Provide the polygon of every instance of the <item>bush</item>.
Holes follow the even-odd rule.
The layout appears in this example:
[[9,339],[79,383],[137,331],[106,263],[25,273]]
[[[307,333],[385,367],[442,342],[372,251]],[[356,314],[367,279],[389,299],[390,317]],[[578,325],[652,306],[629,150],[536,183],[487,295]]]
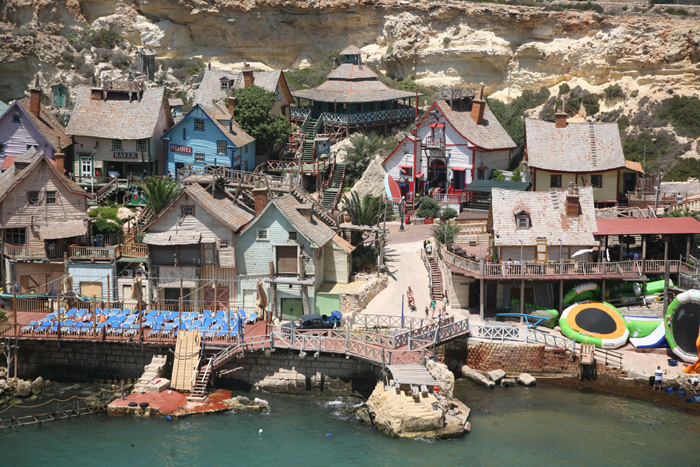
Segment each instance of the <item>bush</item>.
[[362,244],[357,246],[352,255],[352,268],[354,272],[366,271],[373,271],[376,267],[377,263],[378,251],[371,246]]
[[543,86],[538,91],[526,90],[519,97],[507,104],[494,99],[486,99],[491,110],[504,128],[518,146],[524,145],[524,132],[523,115],[525,111],[539,106],[548,102],[550,95],[549,90]]
[[437,202],[428,196],[423,196],[420,200],[419,207],[417,211],[417,216],[425,219],[430,218],[434,218],[438,216],[440,208]]
[[332,59],[336,58],[339,64],[341,59],[338,51],[333,51],[328,53],[322,62],[314,64],[308,68],[293,70],[289,72],[285,72],[285,76],[292,91],[302,89],[312,88],[317,86],[324,82],[326,77],[330,72],[332,68]]
[[700,137],[700,99],[696,96],[691,97],[683,96],[675,96],[669,100],[665,101],[661,111],[659,117],[672,123],[675,131],[684,136],[695,138]]
[[124,40],[119,34],[112,30],[108,29],[98,29],[100,30],[90,32],[86,37],[86,41],[95,47],[99,48],[112,49]]
[[569,85],[567,84],[569,83],[563,83],[559,86],[559,90],[558,94],[559,96],[568,94],[571,90]]
[[99,62],[103,63],[107,62],[111,60],[113,56],[113,52],[112,49],[102,48],[96,48],[94,52],[96,58]]
[[177,79],[182,82],[186,81],[190,76],[197,75],[199,72],[204,70],[205,65],[201,58],[190,58],[174,57],[165,60],[162,64],[163,70],[172,69],[171,74]]
[[497,169],[493,169],[491,173],[490,179],[492,180],[499,181],[505,181],[505,177],[502,171]]
[[442,213],[442,216],[447,220],[453,219],[453,218],[457,217],[458,213],[457,212],[454,208],[449,207],[445,209],[444,209]]
[[513,182],[521,182],[522,180],[522,174],[519,166],[517,167],[516,167],[512,174],[510,181]]
[[665,13],[672,15],[681,16],[688,16],[688,11],[684,9],[680,8],[674,8],[670,7],[665,9]]
[[630,93],[630,97],[634,98],[638,97],[639,93],[639,91],[638,90],[634,90]]
[[692,158],[683,158],[678,160],[677,164],[663,177],[663,181],[685,181],[689,178],[700,178],[700,160]]
[[614,84],[609,86],[605,88],[603,92],[604,92],[605,100],[610,100],[618,98],[624,98],[625,96],[624,92],[619,84]]
[[130,56],[123,51],[118,49],[113,54],[111,62],[113,66],[119,69],[123,70],[127,69],[132,62],[133,62]]
[[617,122],[619,130],[621,131],[629,127],[630,123],[629,119],[628,117],[623,115],[619,118]]
[[583,105],[587,115],[590,116],[597,114],[599,112],[600,108],[598,101],[599,101],[599,96],[595,94],[585,94],[582,100]]

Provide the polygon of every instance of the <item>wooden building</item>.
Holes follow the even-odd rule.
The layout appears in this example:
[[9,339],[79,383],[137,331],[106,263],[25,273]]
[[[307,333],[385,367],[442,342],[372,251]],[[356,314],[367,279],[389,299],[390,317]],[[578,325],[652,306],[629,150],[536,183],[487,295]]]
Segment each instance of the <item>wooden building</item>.
[[255,139],[239,127],[228,110],[217,106],[204,106],[198,104],[161,137],[166,142],[167,162],[167,172],[177,177],[178,170],[186,165],[199,166],[218,166],[250,171],[255,170]]
[[73,170],[76,180],[82,185],[106,183],[108,176],[125,177],[131,174],[141,176],[145,171],[149,174],[166,174],[164,141],[160,137],[174,124],[167,98],[163,87],[144,89],[138,83],[129,83],[107,83],[100,87],[91,88],[83,86],[78,88],[76,101],[66,132],[72,136],[74,145],[74,165]]
[[599,208],[619,204],[627,204],[627,193],[634,192],[637,188],[639,174],[644,174],[640,163],[625,160],[618,127],[616,123],[567,123],[567,114],[561,109],[556,115],[555,122],[525,118],[525,162],[534,191],[545,191],[567,187],[569,183],[593,188],[594,201]]
[[438,188],[441,195],[436,201],[447,201],[446,195],[453,195],[457,205],[466,200],[458,198],[474,180],[488,180],[494,169],[508,170],[516,145],[491,111],[484,98],[482,85],[478,92],[470,88],[453,88],[440,90],[440,99],[436,100],[420,122],[415,132],[405,137],[385,160],[383,164],[388,173],[398,184],[403,196],[410,202],[415,194]]
[[[4,162],[6,157],[18,157],[23,155],[28,149],[33,148],[47,155],[48,159],[54,159],[54,154],[58,152],[70,155],[71,140],[64,130],[63,126],[49,113],[41,106],[42,92],[37,86],[30,90],[30,97],[12,103],[0,117],[0,165]],[[8,159],[7,166],[11,165],[12,161]]]
[[[180,295],[180,278],[188,294],[196,290],[193,300],[206,300],[211,307],[217,305],[222,309],[230,309],[229,300],[234,299],[236,290],[231,290],[236,272],[236,234],[253,219],[253,214],[233,200],[229,194],[215,189],[213,195],[197,184],[186,185],[175,200],[144,227],[145,236],[143,242],[149,245],[149,273],[158,279],[158,294],[156,298],[176,301]],[[216,278],[222,281],[216,284]]]
[[32,148],[22,157],[14,158],[13,164],[0,175],[0,228],[2,232],[3,277],[7,288],[17,284],[22,292],[40,286],[40,292],[48,292],[46,284],[64,275],[63,255],[69,252],[69,247],[87,234],[87,220],[86,211],[87,195],[83,189],[60,172],[45,155]]
[[377,74],[369,67],[363,64],[360,49],[352,45],[340,52],[342,63],[334,67],[323,84],[311,89],[299,90],[292,92],[297,104],[292,110],[292,118],[300,122],[304,121],[308,115],[315,125],[319,118],[325,127],[347,135],[351,132],[375,128],[383,128],[385,135],[389,126],[412,122],[416,117],[415,99],[419,97],[417,93],[392,89],[380,81]]
[[310,203],[301,201],[292,195],[288,195],[268,201],[266,190],[258,189],[254,191],[256,211],[256,217],[240,234],[237,241],[238,251],[236,262],[239,281],[242,287],[250,289],[259,280],[263,280],[271,307],[283,318],[299,317],[303,314],[321,310],[316,307],[316,293],[324,282],[337,283],[348,283],[351,270],[351,255],[354,248],[314,214]]

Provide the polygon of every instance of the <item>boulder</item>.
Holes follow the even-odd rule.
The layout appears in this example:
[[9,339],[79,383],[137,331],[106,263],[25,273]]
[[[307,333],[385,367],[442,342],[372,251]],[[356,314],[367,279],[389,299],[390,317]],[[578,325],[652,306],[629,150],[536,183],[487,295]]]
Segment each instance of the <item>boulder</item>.
[[9,389],[9,385],[7,381],[8,380],[0,379],[0,390],[4,391]]
[[499,384],[503,378],[505,378],[506,374],[504,370],[498,369],[499,370],[494,370],[487,373],[487,377],[492,381],[497,384]]
[[495,387],[495,383],[480,373],[466,365],[464,365],[461,370],[464,377],[470,381],[474,383],[482,386],[488,389],[492,389]]
[[22,380],[18,380],[17,383],[16,389],[15,391],[17,396],[22,397],[27,397],[31,395],[32,391],[32,386],[30,382]]
[[455,382],[454,374],[451,372],[445,364],[439,363],[432,360],[426,360],[426,368],[431,375],[438,383],[442,395],[449,399],[453,398],[453,393]]
[[430,393],[427,397],[420,396],[417,403],[411,395],[406,395],[403,391],[398,394],[393,390],[385,390],[383,382],[379,382],[367,402],[367,408],[371,419],[376,427],[385,434],[405,438],[436,438],[445,426],[445,413],[438,405],[438,401],[434,394]]
[[517,383],[526,386],[534,386],[536,383],[536,379],[531,375],[527,373],[521,373],[517,379]]
[[253,401],[246,397],[238,396],[223,401],[223,404],[238,412],[265,412],[269,411],[269,404],[265,401],[257,398]]
[[516,386],[516,380],[513,378],[503,378],[500,382],[500,386],[503,387],[512,387]]
[[371,415],[368,408],[365,406],[361,406],[363,407],[358,408],[356,414],[360,419],[361,421],[367,425],[373,425],[373,423]]
[[39,375],[31,384],[31,389],[32,393],[36,395],[40,394],[43,390],[44,386],[44,382],[43,378]]

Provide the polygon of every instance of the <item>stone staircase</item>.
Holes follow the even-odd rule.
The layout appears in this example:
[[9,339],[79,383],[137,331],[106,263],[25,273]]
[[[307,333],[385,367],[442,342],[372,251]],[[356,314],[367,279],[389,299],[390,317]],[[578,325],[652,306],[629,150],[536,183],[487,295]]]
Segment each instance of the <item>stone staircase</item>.
[[430,298],[433,300],[442,300],[444,296],[444,290],[441,272],[435,259],[433,255],[427,255],[428,261],[430,268]]
[[162,377],[163,370],[166,364],[167,357],[164,355],[154,355],[150,364],[144,367],[144,373],[135,385],[133,392],[136,393],[161,392],[168,388],[171,381]]
[[328,188],[325,189],[322,195],[321,204],[324,208],[330,209],[334,208],[338,193],[342,188],[345,173],[346,163],[336,163],[332,175]]

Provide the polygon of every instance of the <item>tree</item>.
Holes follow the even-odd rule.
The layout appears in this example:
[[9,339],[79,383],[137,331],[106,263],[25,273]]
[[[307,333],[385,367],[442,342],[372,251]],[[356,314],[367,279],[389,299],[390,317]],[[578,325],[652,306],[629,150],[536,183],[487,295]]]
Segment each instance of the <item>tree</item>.
[[346,149],[346,184],[350,186],[361,177],[374,157],[385,149],[385,145],[382,139],[375,133],[371,133],[367,136],[360,133],[356,133],[350,137],[350,144]]
[[441,217],[443,217],[447,220],[453,219],[453,218],[457,217],[458,214],[456,210],[450,207],[449,207],[445,209],[444,209]]
[[511,176],[510,181],[513,182],[521,182],[522,180],[522,174],[520,168],[521,167],[516,167]]
[[155,213],[159,213],[173,201],[179,192],[177,183],[169,178],[156,178],[148,176],[144,182],[139,183],[139,186],[142,190],[147,200],[147,204]]
[[442,244],[447,243],[453,243],[455,235],[460,232],[461,226],[455,222],[447,220],[445,224],[441,222],[433,224],[432,229],[432,233],[433,237],[437,242]]
[[[380,221],[388,203],[384,203],[380,197],[375,197],[369,194],[365,194],[361,199],[357,192],[351,192],[350,198],[344,194],[343,201],[343,212],[347,213],[350,217],[352,224],[372,226],[377,225]],[[362,232],[351,232],[351,244],[356,245],[362,242]]]
[[438,214],[440,210],[438,203],[429,196],[423,196],[420,200],[419,206],[417,212],[417,216],[424,219],[431,218],[435,218]]
[[490,179],[492,180],[499,181],[505,181],[505,176],[502,171],[498,169],[494,169],[491,173]]
[[292,131],[291,123],[282,115],[270,116],[270,112],[275,104],[277,94],[265,90],[258,86],[252,85],[236,90],[235,94],[237,99],[235,110],[235,120],[245,132],[253,136],[260,145],[271,149],[287,140]]

